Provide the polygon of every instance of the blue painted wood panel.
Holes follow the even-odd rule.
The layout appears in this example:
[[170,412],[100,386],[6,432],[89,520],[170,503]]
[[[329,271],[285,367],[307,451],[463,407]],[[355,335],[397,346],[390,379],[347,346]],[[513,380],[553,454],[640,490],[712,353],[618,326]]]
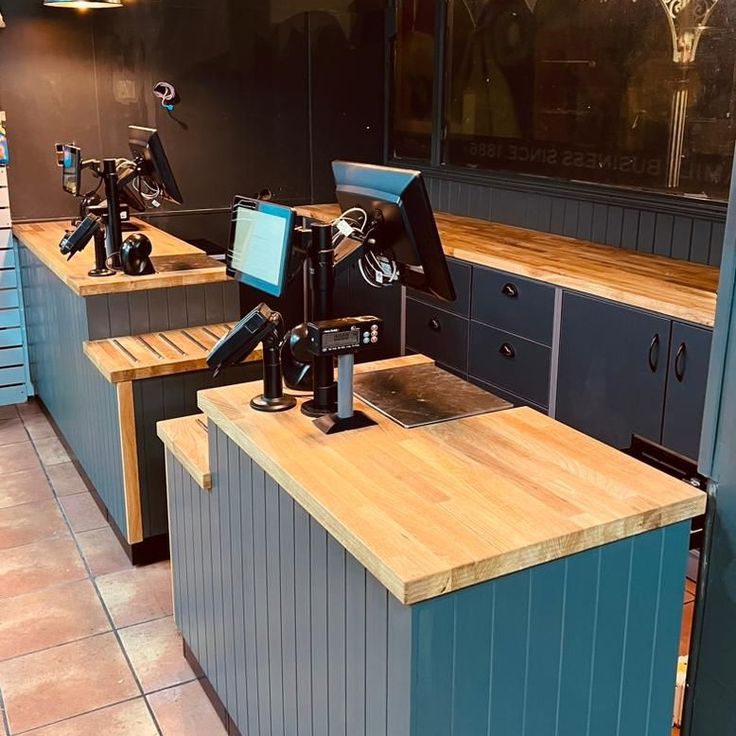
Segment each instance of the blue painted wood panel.
[[714,219],[678,216],[645,208],[627,207],[546,194],[515,191],[485,185],[454,181],[434,176],[427,176],[426,180],[433,206],[437,210],[592,241],[598,243],[717,266],[721,263],[724,227],[722,218]]
[[412,736],[603,736],[607,735],[665,736],[670,733],[689,532],[689,523],[682,523],[560,560],[413,606]]

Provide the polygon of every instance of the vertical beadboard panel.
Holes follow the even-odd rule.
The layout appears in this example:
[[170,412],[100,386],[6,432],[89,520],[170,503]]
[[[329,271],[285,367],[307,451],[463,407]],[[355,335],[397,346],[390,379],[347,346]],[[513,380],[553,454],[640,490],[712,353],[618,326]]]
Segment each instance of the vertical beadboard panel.
[[178,626],[241,733],[268,734],[371,736],[409,736],[412,638],[412,611],[395,600],[373,577],[215,426],[209,432],[214,487],[210,493],[200,490],[176,460],[167,456],[172,522],[172,559]]
[[23,281],[31,375],[37,395],[41,398],[121,530],[126,533],[126,521],[122,475],[121,444],[115,387],[109,384],[84,356],[81,344],[89,338],[85,300],[77,296],[29,251],[20,245],[19,250]]
[[679,259],[720,266],[724,225],[722,220],[677,216],[656,212],[651,209],[610,205],[571,198],[516,191],[480,184],[457,182],[430,176],[425,179],[433,207],[437,210],[558,234],[643,252],[651,252]]
[[689,528],[685,522],[544,565],[413,606],[412,736],[533,736],[624,736],[666,736],[670,731]]

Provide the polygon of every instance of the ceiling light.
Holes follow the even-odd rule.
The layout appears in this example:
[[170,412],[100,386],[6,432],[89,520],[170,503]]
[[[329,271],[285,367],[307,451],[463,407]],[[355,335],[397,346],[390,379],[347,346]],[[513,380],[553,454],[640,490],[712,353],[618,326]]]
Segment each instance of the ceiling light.
[[44,0],[44,5],[49,7],[82,9],[111,8],[122,7],[122,0]]

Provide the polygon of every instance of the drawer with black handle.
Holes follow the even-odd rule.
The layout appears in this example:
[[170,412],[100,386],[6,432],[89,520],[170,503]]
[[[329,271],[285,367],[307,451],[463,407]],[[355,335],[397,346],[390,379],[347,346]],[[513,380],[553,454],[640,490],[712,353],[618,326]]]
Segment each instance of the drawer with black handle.
[[551,360],[551,349],[539,344],[512,334],[475,322],[471,322],[469,360],[469,373],[472,377],[477,378],[506,390],[540,407],[547,407],[549,403],[549,391]]
[[481,267],[475,267],[473,274],[472,307],[472,319],[550,346],[552,345],[554,314],[554,287],[510,274]]
[[406,345],[409,350],[423,354],[463,374],[467,374],[467,358],[469,323],[467,319],[412,299],[407,299],[406,336]]
[[412,289],[407,289],[407,296],[411,298],[444,310],[466,317],[470,316],[471,279],[472,275],[472,267],[468,264],[449,258],[447,262],[457,297],[455,302],[446,302],[423,293]]

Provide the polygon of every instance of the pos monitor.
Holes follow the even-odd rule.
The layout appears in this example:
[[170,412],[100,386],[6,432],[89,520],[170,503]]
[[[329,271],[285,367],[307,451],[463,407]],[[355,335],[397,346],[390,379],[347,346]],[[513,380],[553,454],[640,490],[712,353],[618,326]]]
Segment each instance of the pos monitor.
[[82,160],[81,148],[73,145],[65,144],[61,148],[62,174],[62,186],[65,191],[75,197],[81,196]]
[[397,268],[399,280],[403,285],[432,295],[447,301],[454,301],[456,296],[427,192],[421,173],[417,171],[362,164],[334,161],[333,166],[337,198],[343,212],[357,208],[367,214],[364,246],[390,258]]
[[136,173],[140,194],[157,207],[162,199],[181,205],[184,201],[174,176],[157,130],[138,126],[129,126],[129,145],[136,167]]
[[296,218],[294,209],[270,202],[237,196],[233,204],[229,247],[226,256],[227,273],[245,284],[275,297],[282,296],[287,286]]

